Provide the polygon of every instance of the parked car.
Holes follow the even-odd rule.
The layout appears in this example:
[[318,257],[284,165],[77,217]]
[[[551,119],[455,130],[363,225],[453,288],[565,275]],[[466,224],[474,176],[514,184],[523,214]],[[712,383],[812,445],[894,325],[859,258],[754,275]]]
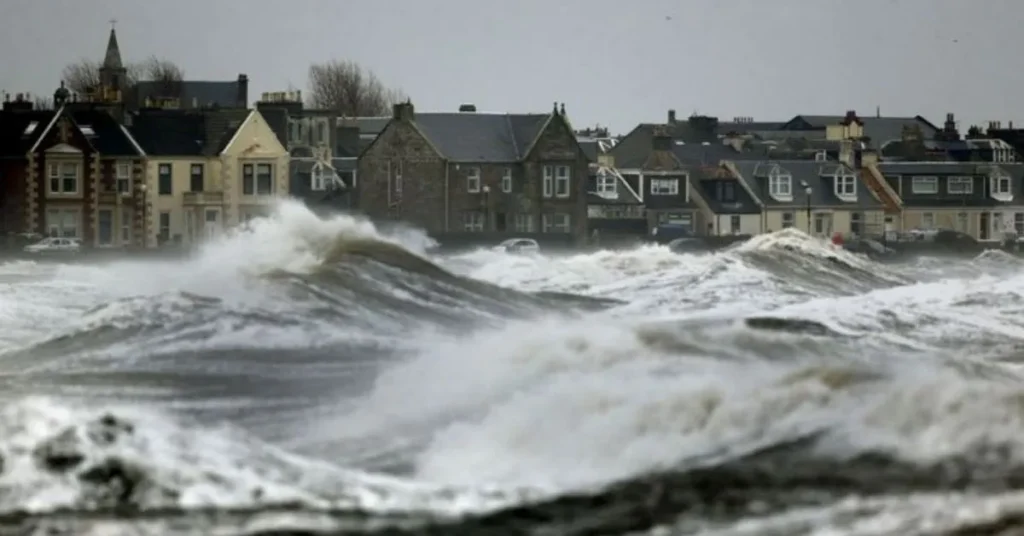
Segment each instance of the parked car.
[[515,253],[519,254],[530,253],[534,254],[539,253],[540,249],[539,245],[535,240],[526,238],[513,238],[515,239],[504,240],[498,247],[499,249],[509,253]]
[[81,250],[81,242],[75,238],[49,237],[38,242],[24,247],[23,251],[27,253],[39,255],[68,254],[78,254]]

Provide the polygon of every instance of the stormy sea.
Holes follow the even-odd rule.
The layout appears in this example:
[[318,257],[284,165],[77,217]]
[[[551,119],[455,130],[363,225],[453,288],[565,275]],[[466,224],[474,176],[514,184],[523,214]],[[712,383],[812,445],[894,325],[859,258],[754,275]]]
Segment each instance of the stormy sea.
[[657,246],[573,254],[513,254],[485,248],[459,254],[432,255],[430,238],[415,229],[382,230],[349,216],[321,219],[297,204],[286,202],[248,228],[211,241],[186,259],[77,263],[10,261],[0,266],[0,533],[27,535],[281,535],[374,534],[403,535],[980,535],[1024,532],[1024,262],[994,250],[973,258],[922,258],[882,265],[791,229],[761,236],[714,253],[682,255]]

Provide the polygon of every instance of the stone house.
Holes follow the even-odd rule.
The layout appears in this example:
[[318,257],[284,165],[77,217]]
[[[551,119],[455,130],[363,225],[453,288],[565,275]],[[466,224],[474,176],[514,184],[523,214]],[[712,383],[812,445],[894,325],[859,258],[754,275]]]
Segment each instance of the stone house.
[[403,221],[421,227],[436,237],[485,233],[490,238],[532,236],[545,241],[583,242],[587,229],[586,189],[590,161],[579,144],[562,107],[545,114],[512,114],[478,113],[473,105],[464,105],[458,113],[416,113],[412,102],[395,104],[390,121],[359,157],[357,194],[360,211],[375,219]]

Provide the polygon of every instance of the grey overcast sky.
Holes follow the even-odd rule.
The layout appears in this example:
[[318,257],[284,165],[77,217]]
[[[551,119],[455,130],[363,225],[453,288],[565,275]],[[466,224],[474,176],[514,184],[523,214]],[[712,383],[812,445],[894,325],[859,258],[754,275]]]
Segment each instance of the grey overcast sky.
[[922,115],[940,124],[946,112],[955,111],[962,127],[989,120],[1016,120],[1024,126],[1024,72],[1019,43],[1024,0],[512,0],[178,0],[168,5],[149,0],[3,0],[6,16],[0,18],[1,43],[0,90],[48,95],[58,84],[62,65],[81,57],[102,58],[111,19],[116,18],[121,52],[126,61],[157,55],[180,63],[189,79],[228,80],[243,72],[249,74],[251,101],[264,91],[304,88],[310,62],[349,57],[374,70],[387,84],[402,87],[421,111],[455,111],[460,103],[474,102],[482,111],[548,111],[553,101],[563,101],[576,128],[601,123],[622,134],[640,121],[662,121],[671,107],[682,117],[696,112],[722,117],[751,116],[758,120],[785,120],[797,114],[840,114],[851,108],[863,114]]

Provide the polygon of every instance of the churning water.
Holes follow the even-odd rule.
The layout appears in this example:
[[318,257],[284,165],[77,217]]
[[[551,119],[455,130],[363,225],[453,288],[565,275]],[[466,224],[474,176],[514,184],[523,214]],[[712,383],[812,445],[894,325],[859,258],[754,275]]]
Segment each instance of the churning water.
[[295,203],[282,203],[272,216],[178,261],[128,261],[99,265],[8,263],[0,267],[0,528],[26,534],[351,534],[638,534],[792,535],[803,534],[998,534],[1024,524],[1024,264],[999,252],[957,261],[924,258],[901,265],[880,265],[788,229],[709,255],[676,254],[660,247],[570,255],[514,255],[486,249],[444,258],[427,255],[430,239],[412,229],[386,235],[353,218],[320,219]]

